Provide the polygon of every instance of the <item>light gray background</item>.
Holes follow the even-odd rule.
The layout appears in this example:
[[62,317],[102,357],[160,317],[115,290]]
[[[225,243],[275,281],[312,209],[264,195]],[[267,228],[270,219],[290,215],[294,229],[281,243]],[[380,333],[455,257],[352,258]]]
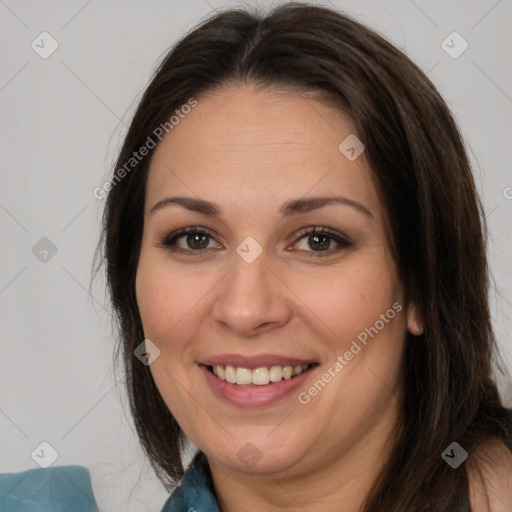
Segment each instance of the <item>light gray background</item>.
[[[102,0],[46,1],[0,0],[1,67],[0,71],[1,145],[0,225],[1,235],[0,313],[2,332],[2,356],[0,360],[0,472],[12,472],[37,467],[30,455],[43,440],[49,442],[59,454],[56,464],[82,464],[91,469],[94,491],[102,511],[158,511],[168,496],[143,459],[122,402],[122,383],[115,384],[112,368],[113,341],[103,281],[100,277],[88,295],[91,261],[99,233],[99,221],[103,202],[92,195],[111,168],[135,106],[156,63],[170,45],[213,9],[240,3],[217,0],[140,1]],[[455,114],[468,147],[487,214],[490,233],[489,259],[498,289],[492,296],[495,327],[508,367],[512,363],[511,312],[512,273],[508,271],[511,254],[512,175],[510,171],[512,95],[511,48],[512,0],[384,0],[338,0],[331,3],[383,33],[427,72]],[[30,46],[42,31],[48,31],[60,47],[44,60]],[[440,45],[455,30],[469,43],[469,48],[455,60]],[[57,246],[58,252],[44,264],[31,251],[40,238],[47,237]],[[500,379],[501,389],[508,403],[512,405],[512,386]],[[449,44],[459,49],[460,40]]]

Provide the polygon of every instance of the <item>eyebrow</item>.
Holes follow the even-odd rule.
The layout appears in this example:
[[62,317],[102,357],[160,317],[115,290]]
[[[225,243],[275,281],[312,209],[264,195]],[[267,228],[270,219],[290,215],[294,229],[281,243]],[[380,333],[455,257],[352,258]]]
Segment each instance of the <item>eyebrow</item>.
[[[283,217],[301,213],[307,213],[334,204],[339,204],[351,207],[373,219],[373,215],[366,207],[352,199],[340,196],[313,197],[296,199],[288,201],[282,205],[279,211]],[[157,202],[151,209],[149,213],[151,214],[171,204],[177,204],[191,211],[214,217],[219,217],[222,213],[220,207],[215,203],[201,199],[186,197],[167,197]]]

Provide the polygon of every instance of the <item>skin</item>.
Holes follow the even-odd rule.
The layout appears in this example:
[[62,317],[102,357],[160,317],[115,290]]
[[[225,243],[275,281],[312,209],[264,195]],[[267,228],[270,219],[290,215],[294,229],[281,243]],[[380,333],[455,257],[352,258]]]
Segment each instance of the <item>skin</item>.
[[479,460],[485,462],[477,467],[481,474],[473,468],[469,475],[470,485],[470,502],[474,511],[479,512],[509,512],[512,508],[512,454],[501,441],[494,440],[488,441],[478,450],[476,454]]
[[[285,510],[338,511],[342,502],[344,512],[358,511],[378,472],[390,444],[389,437],[398,418],[403,347],[407,331],[416,332],[422,323],[414,305],[407,305],[385,234],[385,212],[375,189],[365,154],[350,162],[337,147],[348,135],[357,133],[350,118],[310,95],[285,90],[259,91],[249,85],[232,85],[197,98],[199,104],[164,138],[155,151],[148,174],[143,238],[136,282],[137,299],[146,338],[152,340],[162,352],[149,367],[163,399],[189,438],[208,458],[221,511]],[[269,353],[314,360],[320,364],[299,391],[307,390],[346,351],[361,332],[373,325],[396,301],[403,307],[306,406],[298,402],[296,392],[273,405],[245,409],[226,403],[213,394],[197,364],[207,357],[224,353],[251,355]],[[370,210],[371,217],[352,207],[338,204],[281,219],[278,209],[289,199],[332,195],[348,197]],[[188,254],[173,252],[159,242],[168,235],[190,225],[209,229],[208,248],[199,256],[191,254],[197,246],[184,235],[178,243]],[[171,204],[150,214],[152,206],[167,196],[184,196],[216,202],[223,212],[218,219]],[[353,244],[346,248],[327,238],[328,251],[321,252],[308,235],[296,236],[302,229],[317,226],[327,227],[349,237]],[[250,235],[264,250],[254,262],[248,263],[235,252],[238,245]],[[262,456],[253,467],[248,467],[236,454],[250,441]]]

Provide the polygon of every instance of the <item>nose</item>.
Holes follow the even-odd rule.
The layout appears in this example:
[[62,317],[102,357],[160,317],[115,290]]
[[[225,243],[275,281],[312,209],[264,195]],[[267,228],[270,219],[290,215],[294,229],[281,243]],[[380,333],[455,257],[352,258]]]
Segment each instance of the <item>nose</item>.
[[233,257],[233,266],[216,288],[218,294],[213,307],[213,320],[238,335],[245,337],[252,337],[277,327],[283,327],[291,318],[291,308],[287,296],[289,289],[278,276],[276,271],[271,267],[264,251],[257,259],[249,263],[235,253]]

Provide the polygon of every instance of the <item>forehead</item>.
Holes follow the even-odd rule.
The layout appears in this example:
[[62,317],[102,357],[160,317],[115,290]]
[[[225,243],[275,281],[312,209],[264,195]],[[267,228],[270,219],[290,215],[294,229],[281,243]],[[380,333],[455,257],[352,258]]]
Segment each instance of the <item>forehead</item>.
[[364,152],[353,162],[338,148],[345,139],[356,136],[355,125],[347,115],[308,94],[285,90],[257,90],[253,87],[232,85],[196,98],[198,104],[181,118],[169,133],[165,135],[153,154],[147,182],[146,211],[166,193],[201,197],[226,205],[226,209],[257,203],[260,211],[272,211],[289,199],[311,195],[330,195],[337,192],[363,203],[378,217],[380,213],[380,207]]

